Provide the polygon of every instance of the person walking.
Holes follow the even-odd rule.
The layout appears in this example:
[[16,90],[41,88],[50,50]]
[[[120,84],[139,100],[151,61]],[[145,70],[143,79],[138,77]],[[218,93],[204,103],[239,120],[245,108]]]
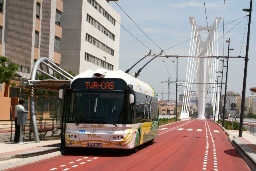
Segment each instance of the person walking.
[[20,125],[17,124],[17,120],[18,112],[21,111],[25,111],[25,109],[23,105],[25,101],[24,100],[20,98],[19,100],[19,104],[15,106],[15,131],[14,142],[17,143],[19,142],[20,132]]

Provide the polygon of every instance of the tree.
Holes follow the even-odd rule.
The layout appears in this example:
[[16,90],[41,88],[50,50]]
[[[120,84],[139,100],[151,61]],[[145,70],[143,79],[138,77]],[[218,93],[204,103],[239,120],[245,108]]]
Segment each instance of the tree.
[[5,86],[4,97],[7,97],[8,95],[10,85],[10,81],[11,79],[16,73],[18,69],[18,65],[15,64],[11,62],[8,58],[4,56],[0,56],[0,84],[4,83],[6,84]]

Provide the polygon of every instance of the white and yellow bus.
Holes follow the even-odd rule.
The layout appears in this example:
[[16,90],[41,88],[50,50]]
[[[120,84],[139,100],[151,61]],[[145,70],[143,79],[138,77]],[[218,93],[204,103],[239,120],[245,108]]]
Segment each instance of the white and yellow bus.
[[158,101],[154,89],[148,84],[122,71],[111,71],[103,69],[99,69],[97,70],[89,70],[76,76],[72,81],[69,88],[64,89],[63,106],[61,132],[61,148],[64,149],[73,147],[96,148],[132,149],[138,149],[137,147],[142,144],[148,142],[153,143],[158,134],[159,123],[158,120]]

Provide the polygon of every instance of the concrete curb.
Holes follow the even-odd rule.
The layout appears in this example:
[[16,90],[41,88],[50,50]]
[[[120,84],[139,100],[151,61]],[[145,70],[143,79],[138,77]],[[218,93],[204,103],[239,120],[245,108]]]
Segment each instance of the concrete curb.
[[48,147],[45,149],[32,151],[20,154],[15,155],[15,158],[23,158],[30,157],[34,156],[41,155],[54,152],[58,151],[61,149],[58,147]]
[[33,151],[24,152],[17,154],[12,154],[4,156],[0,156],[0,161],[9,160],[15,158],[24,158],[36,156],[45,154],[54,152],[59,151],[60,151],[60,147],[46,147],[46,148],[39,150],[31,150]]
[[228,134],[228,140],[231,144],[236,150],[238,154],[242,157],[245,162],[247,163],[251,170],[256,170],[256,161],[252,155],[251,157],[251,154],[247,152],[246,151],[242,146],[241,148],[241,144],[243,144],[243,142],[238,138],[236,138],[236,136],[229,135],[228,131],[223,127],[219,123],[215,122],[218,126],[219,125],[226,134],[227,136]]
[[231,142],[232,146],[236,149],[237,153],[241,156],[248,165],[249,166],[251,170],[256,170],[256,162],[254,158],[253,160],[253,158],[249,153],[245,151],[246,150],[239,145],[240,144],[242,143],[241,140],[234,138]]

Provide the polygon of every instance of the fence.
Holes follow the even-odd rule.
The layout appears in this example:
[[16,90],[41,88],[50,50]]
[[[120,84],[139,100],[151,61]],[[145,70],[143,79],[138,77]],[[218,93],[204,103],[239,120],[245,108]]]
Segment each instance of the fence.
[[[55,138],[60,138],[60,118],[51,117],[47,118],[43,117],[37,117],[37,125],[39,136],[39,137],[41,140],[45,140]],[[0,142],[11,142],[14,140],[15,126],[15,121],[13,120],[0,120]],[[30,121],[28,118],[27,123],[24,127],[23,125],[23,133],[24,141],[30,141],[34,140],[32,126],[30,125]]]

